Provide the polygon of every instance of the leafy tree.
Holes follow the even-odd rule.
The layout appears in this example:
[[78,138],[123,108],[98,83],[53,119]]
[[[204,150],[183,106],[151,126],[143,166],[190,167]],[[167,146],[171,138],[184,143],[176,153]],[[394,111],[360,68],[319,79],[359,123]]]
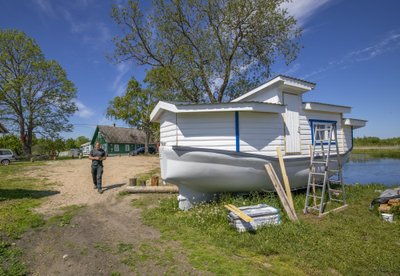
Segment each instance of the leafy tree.
[[35,147],[37,148],[38,154],[47,154],[51,156],[56,156],[62,151],[66,149],[65,141],[63,139],[59,138],[53,138],[55,139],[49,138],[41,138],[39,139],[38,139],[36,144]]
[[14,125],[14,130],[18,132],[22,148],[25,155],[31,155],[32,141],[34,134],[47,137],[57,137],[59,132],[72,130],[72,125],[68,123],[68,118],[78,109],[73,101],[76,95],[76,90],[72,82],[68,80],[65,72],[61,66],[54,60],[46,60],[40,48],[35,41],[24,33],[16,30],[0,30],[0,118],[7,120]]
[[2,137],[0,137],[0,148],[3,148],[10,149],[15,153],[18,155],[21,155],[22,153],[22,149],[21,144],[19,138],[15,135],[6,135]]
[[112,16],[125,35],[114,38],[116,48],[113,58],[118,62],[132,59],[140,65],[149,65],[157,77],[151,78],[152,84],[160,88],[177,93],[177,97],[194,102],[223,102],[235,97],[246,88],[253,85],[270,76],[270,68],[276,59],[281,57],[288,63],[294,60],[298,54],[301,31],[296,25],[296,21],[281,5],[289,0],[255,0],[251,1],[235,0],[153,0],[152,11],[144,11],[137,0],[129,0],[125,6],[113,5]]
[[72,138],[70,138],[66,140],[65,143],[65,148],[68,149],[72,149],[76,148],[76,143],[74,139]]
[[90,139],[84,136],[80,136],[76,138],[75,141],[75,146],[76,148],[80,148],[81,145],[90,141]]
[[129,81],[125,95],[115,97],[109,104],[107,111],[107,117],[117,119],[121,119],[132,127],[136,127],[145,133],[145,153],[148,153],[148,145],[154,129],[153,125],[150,121],[150,115],[155,106],[158,101],[158,98],[153,90],[149,89],[143,89],[139,83],[133,78]]

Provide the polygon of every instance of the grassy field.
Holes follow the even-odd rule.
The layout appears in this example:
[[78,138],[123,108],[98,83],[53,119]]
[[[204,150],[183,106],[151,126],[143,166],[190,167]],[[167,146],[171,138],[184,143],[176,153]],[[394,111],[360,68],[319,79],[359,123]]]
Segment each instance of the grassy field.
[[[164,200],[154,195],[142,200],[135,200],[133,205],[143,208],[145,222],[161,230],[164,239],[179,240],[184,246],[191,264],[198,269],[208,271],[216,274],[255,275],[275,274],[306,275],[377,275],[396,275],[400,269],[400,257],[399,244],[400,229],[398,220],[392,224],[382,221],[377,211],[369,211],[368,207],[371,200],[379,194],[374,191],[385,187],[378,185],[347,187],[348,200],[350,207],[343,212],[331,214],[321,220],[311,215],[305,216],[301,214],[304,203],[304,193],[295,194],[295,203],[300,219],[300,223],[291,223],[282,212],[283,221],[281,225],[262,228],[255,233],[238,233],[228,226],[227,217],[228,212],[222,205],[229,203],[239,206],[266,203],[283,210],[274,194],[240,196],[224,195],[218,203],[201,205],[187,212],[178,210],[176,196]],[[146,208],[159,198],[159,207],[150,209]]]
[[[228,203],[238,206],[266,203],[283,210],[275,194],[253,194],[249,196],[223,195],[218,203],[201,205],[187,212],[179,211],[176,195],[169,197],[162,195],[149,195],[132,202],[134,206],[143,209],[143,218],[147,224],[161,230],[164,241],[173,240],[179,241],[185,249],[185,254],[190,262],[196,269],[216,274],[255,275],[275,274],[318,275],[326,274],[365,275],[377,274],[396,275],[400,269],[400,255],[398,238],[400,234],[399,218],[398,214],[393,224],[382,221],[377,211],[369,211],[368,207],[371,200],[380,194],[374,191],[385,189],[382,185],[350,186],[346,188],[350,207],[344,211],[319,219],[311,215],[305,216],[301,214],[304,203],[304,193],[296,193],[294,198],[300,219],[300,223],[291,223],[281,211],[282,225],[262,228],[255,233],[238,233],[229,227],[226,216],[228,212],[223,206]],[[37,206],[47,197],[55,193],[46,181],[21,176],[21,171],[33,169],[42,162],[34,163],[16,163],[10,166],[0,166],[0,275],[23,275],[27,273],[26,268],[20,261],[21,252],[15,245],[15,241],[28,229],[42,226],[48,223],[53,223],[61,226],[69,224],[74,214],[80,210],[83,206],[72,206],[64,210],[65,214],[46,220],[31,210]],[[147,208],[156,204],[156,208]]]
[[377,148],[369,149],[360,149],[354,148],[356,149],[353,149],[352,153],[359,154],[366,154],[372,157],[379,158],[400,158],[400,150],[399,148],[387,149],[389,148],[381,149]]
[[33,178],[23,177],[19,174],[23,171],[31,169],[38,165],[43,165],[42,161],[33,163],[27,162],[14,163],[9,166],[0,166],[0,259],[0,275],[22,275],[26,273],[25,266],[18,260],[22,252],[14,246],[14,240],[19,238],[22,233],[29,229],[38,227],[44,225],[45,221],[41,216],[31,210],[38,206],[44,198],[55,193],[54,191],[48,189],[49,184]]

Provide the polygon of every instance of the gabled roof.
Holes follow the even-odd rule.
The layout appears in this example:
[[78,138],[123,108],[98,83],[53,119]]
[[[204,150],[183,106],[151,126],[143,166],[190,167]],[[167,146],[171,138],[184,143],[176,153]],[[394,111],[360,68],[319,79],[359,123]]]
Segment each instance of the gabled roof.
[[351,111],[351,107],[347,106],[330,104],[323,103],[317,102],[303,102],[303,109],[307,111],[318,111],[336,113],[350,113]]
[[355,129],[360,128],[365,126],[368,121],[359,119],[349,118],[343,118],[343,124],[346,126],[351,126]]
[[134,144],[145,144],[145,136],[144,132],[133,128],[125,128],[112,126],[98,125],[96,129],[95,133],[92,139],[91,144],[95,143],[94,139],[96,138],[99,131],[107,143],[111,143]]
[[233,100],[230,102],[237,102],[245,100],[245,99],[265,91],[265,89],[269,88],[276,85],[282,86],[282,88],[285,92],[296,93],[294,94],[303,93],[309,91],[315,88],[316,84],[311,82],[291,77],[283,75],[279,75],[269,80],[264,84],[252,90]]
[[9,133],[9,132],[0,122],[0,133]]
[[279,104],[256,102],[250,102],[220,103],[216,104],[206,103],[197,104],[179,103],[173,103],[160,101],[153,110],[150,116],[151,122],[158,122],[162,113],[165,111],[169,111],[175,113],[191,113],[214,112],[222,112],[245,111],[259,112],[272,113],[282,113],[286,111],[284,105]]

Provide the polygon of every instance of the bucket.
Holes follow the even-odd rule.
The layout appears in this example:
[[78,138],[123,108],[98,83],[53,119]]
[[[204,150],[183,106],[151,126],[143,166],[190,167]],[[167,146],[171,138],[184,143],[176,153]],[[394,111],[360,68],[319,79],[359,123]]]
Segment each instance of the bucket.
[[385,213],[380,214],[382,215],[383,220],[391,223],[393,222],[393,214]]

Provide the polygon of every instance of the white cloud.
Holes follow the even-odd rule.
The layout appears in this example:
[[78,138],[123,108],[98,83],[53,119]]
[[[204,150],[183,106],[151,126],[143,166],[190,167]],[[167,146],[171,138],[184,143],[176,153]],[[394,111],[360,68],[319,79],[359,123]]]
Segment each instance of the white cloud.
[[87,118],[91,117],[94,113],[92,110],[80,101],[79,100],[75,100],[75,103],[78,108],[78,111],[76,113],[77,116],[83,118]]
[[287,9],[290,15],[294,16],[300,26],[303,26],[312,16],[314,14],[322,8],[326,6],[329,2],[332,2],[332,0],[294,0],[291,2],[286,2],[282,4],[282,7]]
[[61,8],[64,19],[69,23],[71,33],[76,34],[81,36],[84,42],[89,44],[95,47],[111,42],[112,35],[110,30],[103,22],[95,21],[81,21],[74,17],[72,15],[66,8],[62,9]]
[[46,0],[36,0],[34,1],[41,11],[42,11],[48,15],[53,16],[55,15],[55,13],[50,1]]
[[301,66],[300,63],[295,63],[293,66],[283,73],[283,75],[291,75],[295,73],[300,70]]
[[400,32],[392,32],[380,41],[374,45],[363,48],[349,52],[340,59],[331,61],[326,65],[302,77],[303,78],[308,78],[315,75],[334,69],[338,68],[342,70],[347,69],[350,65],[370,60],[380,56],[388,52],[396,50],[400,48]]
[[391,34],[384,38],[383,40],[376,44],[362,49],[350,52],[342,61],[342,64],[346,59],[356,61],[354,62],[365,61],[374,58],[381,55],[385,53],[396,49],[400,47],[400,33],[391,33]]
[[127,82],[126,78],[125,78],[130,69],[132,65],[132,63],[128,62],[123,62],[116,65],[117,72],[117,76],[116,76],[111,88],[115,93],[115,94],[119,96],[123,94],[126,90],[127,86]]

